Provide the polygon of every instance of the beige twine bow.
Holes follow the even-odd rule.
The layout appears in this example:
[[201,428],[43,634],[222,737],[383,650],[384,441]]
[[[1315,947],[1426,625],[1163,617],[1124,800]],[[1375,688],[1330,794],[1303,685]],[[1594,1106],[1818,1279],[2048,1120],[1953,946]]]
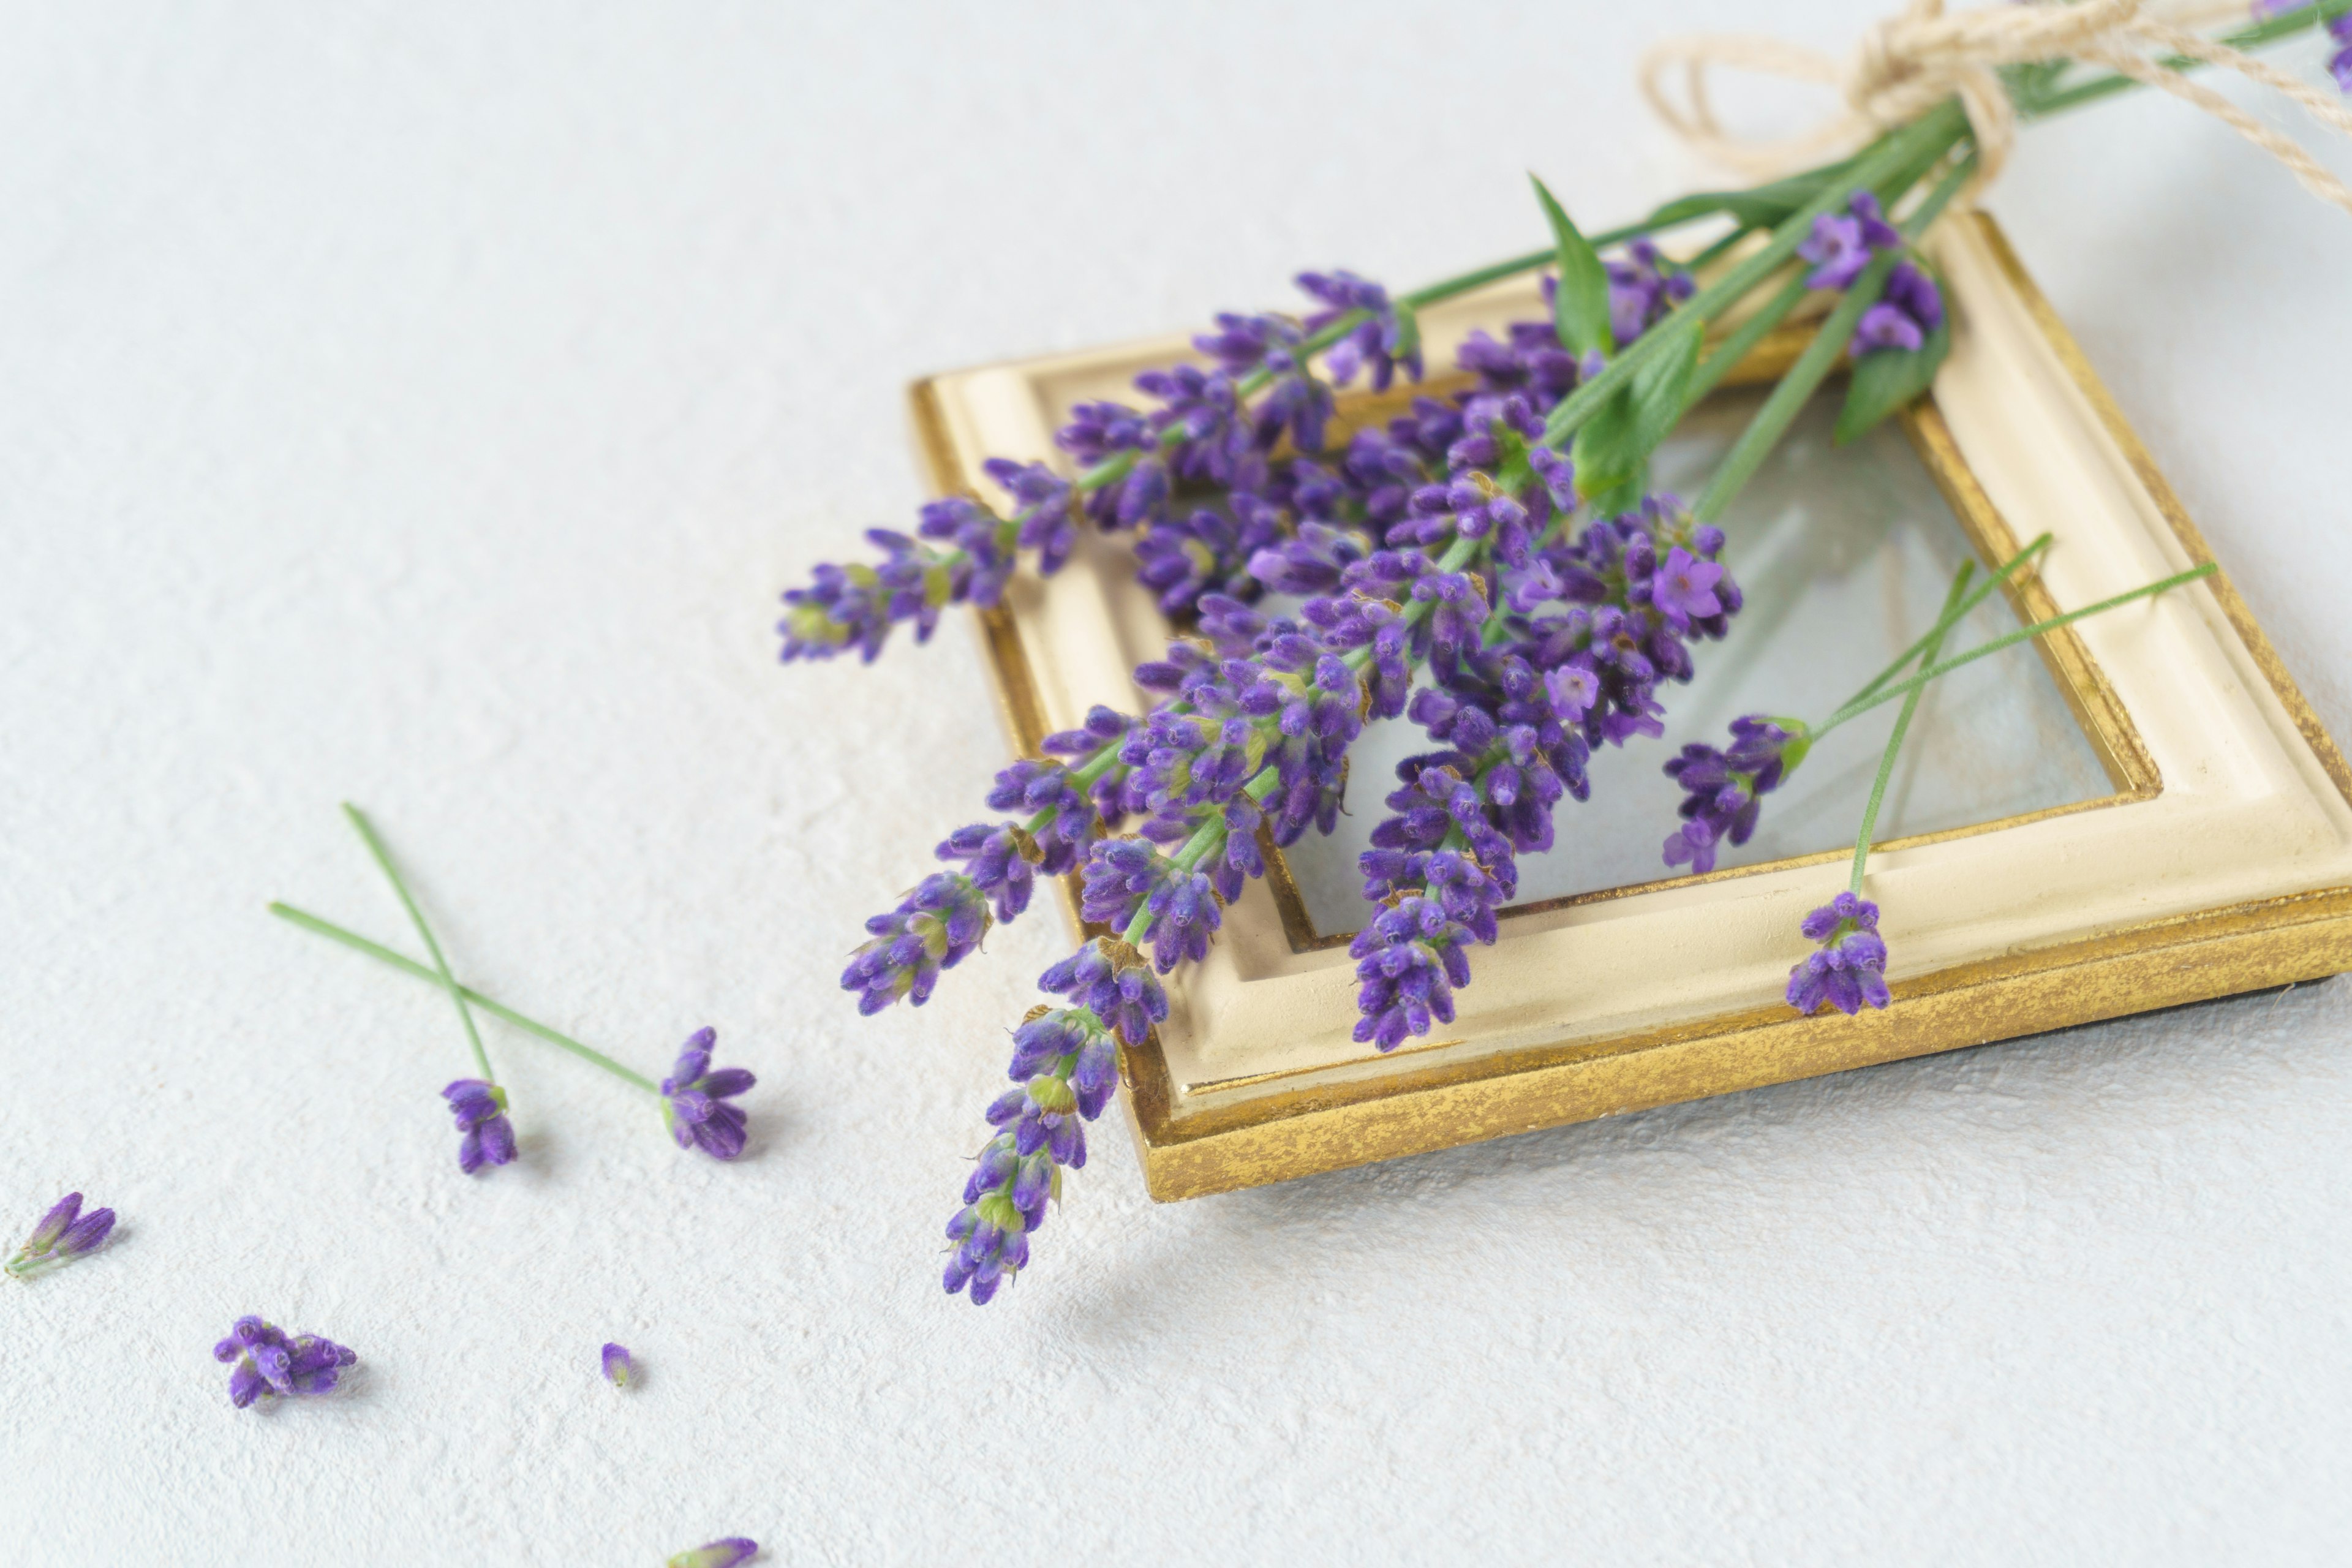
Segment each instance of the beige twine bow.
[[[2167,20],[2147,13],[2139,0],[2081,0],[2077,3],[2004,5],[1946,15],[1941,0],[1911,0],[1903,11],[1873,26],[1848,61],[1766,36],[1721,34],[1691,35],[1667,40],[1647,51],[1639,67],[1641,89],[1654,110],[1693,150],[1752,176],[1777,174],[1916,118],[1948,98],[1959,99],[1973,131],[1979,165],[1967,194],[1970,199],[1998,175],[2014,142],[2016,113],[1995,68],[2063,59],[2102,66],[2181,100],[2222,121],[2286,166],[2309,192],[2352,214],[2352,191],[2301,146],[2219,94],[2160,63],[2150,48],[2232,70],[2290,98],[2324,123],[2352,136],[2352,112],[2313,86],[2180,26],[2195,16]],[[1708,98],[1706,71],[1716,66],[1841,87],[1846,107],[1801,135],[1769,142],[1738,138],[1721,126]],[[1676,65],[1684,69],[1687,107],[1675,104],[1661,80]]]

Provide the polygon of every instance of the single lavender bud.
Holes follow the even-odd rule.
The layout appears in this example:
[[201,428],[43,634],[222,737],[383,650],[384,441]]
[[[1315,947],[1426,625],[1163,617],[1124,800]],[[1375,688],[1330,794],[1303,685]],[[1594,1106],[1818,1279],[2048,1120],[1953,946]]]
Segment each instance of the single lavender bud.
[[615,1342],[607,1342],[601,1349],[601,1363],[603,1374],[614,1387],[625,1389],[633,1385],[638,1379],[637,1370],[630,1352],[623,1346]]
[[356,1363],[356,1353],[320,1337],[305,1333],[290,1337],[255,1315],[238,1319],[230,1336],[218,1342],[213,1351],[216,1361],[232,1365],[229,1390],[233,1405],[241,1410],[259,1399],[313,1395],[326,1393],[337,1385],[341,1369]]
[[734,1160],[744,1151],[747,1136],[747,1117],[740,1108],[725,1101],[754,1087],[755,1075],[742,1068],[710,1068],[711,1048],[715,1043],[715,1030],[706,1026],[689,1037],[681,1048],[671,1072],[659,1085],[664,1121],[680,1149],[698,1148],[719,1161]]
[[1888,952],[1877,932],[1879,906],[1850,891],[1842,891],[1828,904],[1811,911],[1801,924],[1802,934],[1821,947],[1791,969],[1786,997],[1790,1005],[1808,1015],[1828,1005],[1852,1016],[1864,1005],[1885,1009],[1891,998],[1884,975]]
[[110,1207],[82,1213],[82,1194],[78,1192],[68,1194],[43,1216],[28,1237],[5,1265],[5,1272],[26,1280],[48,1270],[77,1260],[97,1250],[110,1237],[117,1217]]
[[462,1137],[457,1158],[463,1173],[472,1175],[485,1165],[495,1167],[510,1163],[516,1156],[515,1134],[506,1113],[508,1102],[504,1089],[481,1079],[465,1079],[448,1083],[441,1092],[449,1105]]
[[2332,39],[2342,47],[2329,59],[2328,66],[2331,73],[2340,90],[2352,96],[2352,11],[2333,16],[2327,23],[2327,30]]
[[754,1557],[759,1552],[758,1542],[749,1538],[735,1537],[719,1540],[675,1554],[667,1561],[666,1568],[735,1568]]

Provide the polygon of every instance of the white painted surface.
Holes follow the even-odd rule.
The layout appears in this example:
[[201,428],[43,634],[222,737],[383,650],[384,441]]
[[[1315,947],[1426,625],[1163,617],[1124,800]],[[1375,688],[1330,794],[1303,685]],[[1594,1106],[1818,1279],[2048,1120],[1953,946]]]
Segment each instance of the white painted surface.
[[[9,566],[0,576],[0,1204],[9,1240],[72,1185],[125,1215],[110,1254],[0,1300],[0,1500],[11,1563],[645,1563],[719,1533],[756,1535],[776,1561],[2326,1561],[2351,1531],[2350,1002],[2335,982],[1169,1209],[1144,1202],[1128,1150],[1107,1135],[1018,1289],[984,1312],[939,1295],[932,1249],[1052,924],[1015,926],[925,1009],[860,1022],[833,983],[857,921],[910,879],[996,765],[1000,745],[963,628],[873,669],[772,667],[772,593],[917,500],[899,387],[919,371],[1149,331],[1279,297],[1296,267],[1342,262],[1405,283],[1533,243],[1520,169],[1538,165],[1582,213],[1630,213],[1693,176],[1632,106],[1630,59],[1670,26],[1757,24],[1731,5],[1498,14],[1466,32],[1454,8],[879,14],[774,6],[14,6],[0,75],[0,507]],[[2172,106],[2142,102],[2030,132],[1994,205],[2338,735],[2352,733],[2342,401],[2348,227],[2253,154]],[[373,807],[470,979],[652,1068],[698,1023],[758,1073],[753,1156],[725,1170],[677,1153],[630,1093],[494,1026],[524,1139],[520,1166],[466,1181],[435,1089],[466,1063],[441,999],[264,917],[277,895],[401,941],[400,915],[333,812],[344,795]],[[353,1344],[364,1373],[347,1396],[267,1413],[230,1411],[208,1345],[247,1310]],[[647,1384],[623,1396],[594,1378],[604,1339],[637,1351]],[[1834,43],[1868,8],[1827,5],[1775,25]]]

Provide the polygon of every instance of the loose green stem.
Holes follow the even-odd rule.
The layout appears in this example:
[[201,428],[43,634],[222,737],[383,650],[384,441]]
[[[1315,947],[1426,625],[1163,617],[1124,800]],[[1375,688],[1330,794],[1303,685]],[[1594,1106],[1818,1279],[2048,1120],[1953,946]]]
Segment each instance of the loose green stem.
[[1952,658],[1927,667],[1919,675],[1846,705],[1829,720],[1811,731],[1815,739],[1869,710],[1919,688],[1964,665],[2080,620],[2138,599],[2148,597],[2212,574],[2218,568],[2210,562],[2072,612],[2054,616],[1987,642]]
[[[1874,838],[1876,821],[1895,768],[1896,759],[1925,691],[1924,685],[1908,693],[1888,740],[1858,830],[1848,889],[1858,896],[1862,888],[1867,855]],[[1958,609],[1975,569],[1974,562],[1963,562],[1954,579],[1934,629],[1930,632],[1925,645],[1925,662],[1932,664],[1949,629],[1961,612]]]
[[522,1015],[469,987],[449,981],[427,967],[312,914],[279,902],[272,902],[268,908],[273,915],[346,946],[438,987],[548,1042],[566,1049],[648,1093],[659,1094],[657,1083],[585,1045]]
[[1939,642],[1943,635],[2000,586],[2021,565],[2050,545],[2053,538],[2046,531],[1992,573],[1984,584],[1946,610],[1946,614],[1850,700],[1848,706],[1872,695],[1925,654],[1932,641]]
[[497,1084],[481,1038],[465,997],[458,994],[451,971],[435,937],[368,818],[357,806],[346,801],[341,807],[391,884],[431,957],[441,984],[448,989],[484,1082]]

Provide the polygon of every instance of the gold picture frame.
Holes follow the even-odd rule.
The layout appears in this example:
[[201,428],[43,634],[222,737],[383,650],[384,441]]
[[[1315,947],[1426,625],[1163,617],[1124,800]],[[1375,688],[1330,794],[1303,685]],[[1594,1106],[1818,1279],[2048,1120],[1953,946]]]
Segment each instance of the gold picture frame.
[[[1170,978],[1171,1018],[1146,1046],[1122,1053],[1127,1110],[1151,1196],[1184,1198],[2336,973],[2352,968],[2352,775],[2223,573],[2142,606],[2076,624],[2036,644],[2113,788],[2099,798],[1874,846],[1868,890],[1885,903],[1892,1005],[1856,1016],[1799,1016],[1779,1000],[1799,916],[1834,890],[1828,852],[1519,906],[1507,911],[1444,1036],[1383,1056],[1351,1041],[1353,977],[1343,934],[1317,931],[1280,856],[1233,907],[1207,963]],[[2042,531],[2065,546],[2008,586],[2017,615],[2034,620],[2211,559],[2205,542],[1990,216],[1973,214],[1940,225],[1929,243],[1955,321],[1952,349],[1930,395],[1904,416],[1905,430],[1982,558],[2002,560]],[[1135,711],[1129,669],[1159,653],[1167,628],[1116,542],[1091,538],[1053,579],[1023,579],[978,624],[1008,731],[1023,755],[1098,701]],[[985,457],[1052,459],[1051,433],[1073,401],[1118,394],[1137,369],[1190,357],[1180,337],[932,376],[911,389],[919,450],[935,491],[980,490]],[[1433,309],[1422,322],[1433,363],[1473,329],[1535,312],[1533,283],[1519,279]],[[1810,328],[1768,337],[1746,374],[1777,374]],[[1376,399],[1342,408],[1360,422],[1386,412]]]

